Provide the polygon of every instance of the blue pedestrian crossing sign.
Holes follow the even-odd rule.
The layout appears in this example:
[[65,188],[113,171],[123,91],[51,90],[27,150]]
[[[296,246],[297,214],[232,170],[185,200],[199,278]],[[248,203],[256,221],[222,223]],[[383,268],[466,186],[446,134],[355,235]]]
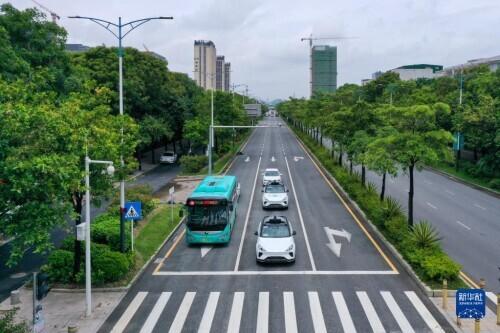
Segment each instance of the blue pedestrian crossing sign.
[[480,319],[485,316],[486,301],[485,292],[483,289],[458,289],[456,293],[456,314],[458,318]]
[[125,219],[130,220],[140,220],[142,217],[141,202],[127,202],[125,205]]

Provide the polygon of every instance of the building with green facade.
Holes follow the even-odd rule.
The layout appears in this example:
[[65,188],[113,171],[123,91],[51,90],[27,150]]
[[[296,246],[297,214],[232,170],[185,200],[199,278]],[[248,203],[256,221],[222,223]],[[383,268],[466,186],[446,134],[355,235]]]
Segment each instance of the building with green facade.
[[311,96],[316,92],[334,92],[337,87],[337,47],[335,46],[318,45],[312,47],[311,54]]

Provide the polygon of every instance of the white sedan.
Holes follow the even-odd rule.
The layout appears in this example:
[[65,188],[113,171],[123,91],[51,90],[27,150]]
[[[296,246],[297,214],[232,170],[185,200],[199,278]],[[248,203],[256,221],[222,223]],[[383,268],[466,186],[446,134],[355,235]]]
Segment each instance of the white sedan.
[[271,208],[284,208],[284,209],[288,208],[288,190],[283,184],[279,183],[271,183],[267,185],[262,189],[263,194],[262,197],[262,206],[264,209]]
[[285,216],[266,216],[259,225],[259,229],[255,233],[258,237],[256,245],[256,258],[257,262],[295,262],[295,245],[294,236],[296,233],[292,228]]
[[269,184],[270,183],[277,182],[281,183],[282,181],[281,177],[282,175],[277,168],[266,168],[263,174],[263,186],[265,186]]
[[167,151],[163,153],[160,158],[160,163],[171,164],[175,163],[177,160],[177,154],[172,151]]

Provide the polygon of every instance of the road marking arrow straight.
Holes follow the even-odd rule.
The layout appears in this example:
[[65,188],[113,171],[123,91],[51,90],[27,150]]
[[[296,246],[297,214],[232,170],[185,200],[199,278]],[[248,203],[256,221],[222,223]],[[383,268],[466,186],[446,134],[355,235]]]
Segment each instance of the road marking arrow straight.
[[344,229],[340,230],[332,229],[328,227],[324,227],[325,232],[329,241],[330,242],[325,245],[338,257],[340,257],[341,247],[342,244],[336,242],[334,236],[336,236],[346,238],[349,243],[350,243],[351,238],[351,234]]
[[250,158],[248,155],[244,161],[247,162],[251,161],[250,160]]
[[200,248],[201,254],[202,259],[213,247],[211,246],[201,246]]
[[271,161],[271,162],[275,162],[276,160],[274,156],[272,156]]
[[300,160],[304,159],[304,157],[300,156],[294,156],[294,161],[297,162]]

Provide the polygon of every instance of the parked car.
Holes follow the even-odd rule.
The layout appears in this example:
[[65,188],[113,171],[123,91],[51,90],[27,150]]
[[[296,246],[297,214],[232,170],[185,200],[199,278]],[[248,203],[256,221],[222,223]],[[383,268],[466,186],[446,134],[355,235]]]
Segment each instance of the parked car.
[[160,158],[160,163],[171,164],[175,163],[176,162],[178,157],[177,154],[172,151],[167,151],[163,153]]

